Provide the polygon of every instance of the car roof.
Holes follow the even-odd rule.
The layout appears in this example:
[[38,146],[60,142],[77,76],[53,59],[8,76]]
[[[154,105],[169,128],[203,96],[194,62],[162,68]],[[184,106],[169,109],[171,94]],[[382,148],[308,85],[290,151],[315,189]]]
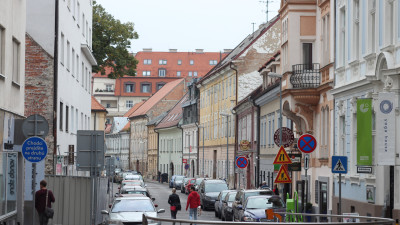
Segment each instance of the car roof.
[[139,198],[146,195],[141,194],[136,194],[138,193],[134,194],[120,194],[120,196],[118,197],[122,198],[135,197],[139,197]]
[[151,200],[150,198],[140,194],[135,194],[135,196],[119,197],[115,199],[118,200],[148,200],[152,201]]
[[213,179],[205,179],[204,182],[211,183],[225,183],[225,184],[227,183],[223,180]]
[[280,198],[280,196],[274,195],[260,195],[258,196],[250,196],[246,199],[261,198]]
[[243,189],[239,191],[246,192],[269,192],[273,190],[265,189]]
[[140,186],[131,186],[127,185],[125,186],[121,189],[128,190],[142,190],[147,191],[147,189]]

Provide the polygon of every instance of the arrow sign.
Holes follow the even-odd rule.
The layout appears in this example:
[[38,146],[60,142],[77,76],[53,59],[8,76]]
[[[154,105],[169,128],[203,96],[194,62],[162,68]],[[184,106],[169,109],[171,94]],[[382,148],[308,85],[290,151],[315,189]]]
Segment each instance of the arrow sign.
[[307,170],[309,169],[309,154],[305,154],[304,163],[304,169]]
[[334,173],[347,174],[347,156],[332,156],[332,173]]
[[292,162],[290,158],[286,152],[283,146],[281,146],[275,159],[273,163],[274,164],[291,164]]

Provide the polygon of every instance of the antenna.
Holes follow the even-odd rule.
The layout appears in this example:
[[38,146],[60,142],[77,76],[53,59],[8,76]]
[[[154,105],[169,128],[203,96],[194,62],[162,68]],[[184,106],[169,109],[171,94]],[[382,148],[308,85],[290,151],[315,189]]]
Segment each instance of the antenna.
[[258,1],[261,3],[266,3],[266,22],[268,22],[269,21],[268,16],[268,12],[272,12],[270,11],[269,10],[269,3],[272,3],[274,1],[270,0],[267,0],[263,1]]
[[253,34],[254,32],[254,27],[255,23],[254,22],[252,23],[253,27]]

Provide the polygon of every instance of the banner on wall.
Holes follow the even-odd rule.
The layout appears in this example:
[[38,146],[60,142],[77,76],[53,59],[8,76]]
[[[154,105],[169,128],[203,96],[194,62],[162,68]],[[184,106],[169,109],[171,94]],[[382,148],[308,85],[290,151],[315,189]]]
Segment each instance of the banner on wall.
[[376,129],[377,151],[377,162],[376,160],[377,165],[395,165],[395,112],[394,105],[395,97],[393,93],[383,92],[385,93],[379,93],[377,108],[376,113]]
[[372,99],[358,99],[357,102],[357,166],[372,166]]

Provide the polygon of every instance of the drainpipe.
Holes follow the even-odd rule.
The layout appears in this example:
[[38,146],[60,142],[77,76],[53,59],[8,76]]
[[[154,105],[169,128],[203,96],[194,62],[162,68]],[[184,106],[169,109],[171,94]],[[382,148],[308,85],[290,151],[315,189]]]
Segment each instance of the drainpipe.
[[96,120],[97,114],[98,113],[94,112],[94,123],[93,121],[94,125],[94,130],[96,130]]
[[177,128],[178,128],[182,130],[182,143],[181,160],[180,164],[181,162],[181,175],[185,175],[184,174],[183,170],[184,172],[183,159],[183,152],[184,148],[183,146],[184,134],[183,129],[178,123]]
[[[238,99],[238,71],[235,67],[231,67],[234,65],[233,64],[231,61],[229,65],[231,69],[235,71],[235,77],[236,81],[235,86],[235,106],[237,105]],[[238,117],[239,116],[235,115],[235,121],[234,136],[235,134],[234,140],[235,138],[234,147],[234,159],[236,158],[237,154],[237,133]],[[234,176],[234,188],[236,188],[237,178],[238,177]]]
[[256,187],[260,184],[259,180],[260,162],[260,106],[255,103],[255,99],[252,99],[252,103],[255,108],[256,106],[257,116],[257,135],[256,139],[257,143],[256,164],[257,170],[254,172],[256,173],[255,186]]
[[54,67],[53,86],[53,97],[54,95],[53,102],[53,136],[54,140],[53,159],[53,175],[57,174],[56,173],[55,171],[55,167],[57,156],[57,121],[58,117],[57,117],[58,95],[58,46],[59,46],[58,42],[59,34],[58,36],[59,26],[58,24],[59,20],[59,0],[55,0],[55,21],[54,42],[54,62],[53,69]]

